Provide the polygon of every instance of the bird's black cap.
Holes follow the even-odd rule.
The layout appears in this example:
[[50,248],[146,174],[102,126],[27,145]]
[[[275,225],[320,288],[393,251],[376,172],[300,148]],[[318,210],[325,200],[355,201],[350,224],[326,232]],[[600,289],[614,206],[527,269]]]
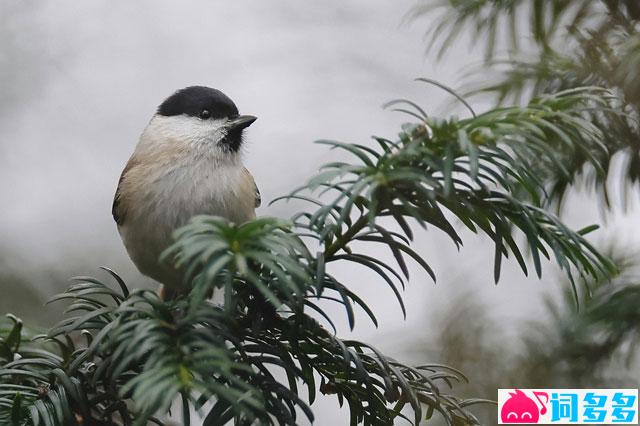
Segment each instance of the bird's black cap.
[[207,118],[232,118],[238,116],[238,109],[232,100],[219,90],[203,86],[192,86],[179,90],[165,100],[159,107],[157,113],[163,116],[174,116],[183,114],[198,117],[206,110],[208,114]]

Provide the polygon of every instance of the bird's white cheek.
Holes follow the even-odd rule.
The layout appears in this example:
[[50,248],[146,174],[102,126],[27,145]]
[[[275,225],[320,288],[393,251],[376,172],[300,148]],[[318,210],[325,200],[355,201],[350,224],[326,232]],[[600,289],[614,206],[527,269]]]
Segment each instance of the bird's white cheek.
[[220,123],[208,121],[200,121],[202,122],[195,123],[190,133],[194,143],[216,144],[227,135],[226,128]]
[[225,125],[227,120],[202,120],[195,117],[183,115],[169,117],[156,115],[151,121],[144,133],[143,138],[151,144],[158,143],[162,144],[168,141],[184,143],[193,148],[201,148],[210,149],[218,143],[225,136],[227,131]]
[[181,117],[175,121],[176,126],[167,130],[172,134],[166,135],[175,139],[192,145],[196,148],[202,145],[214,145],[226,135],[226,130],[221,122],[213,120],[202,120],[191,117]]

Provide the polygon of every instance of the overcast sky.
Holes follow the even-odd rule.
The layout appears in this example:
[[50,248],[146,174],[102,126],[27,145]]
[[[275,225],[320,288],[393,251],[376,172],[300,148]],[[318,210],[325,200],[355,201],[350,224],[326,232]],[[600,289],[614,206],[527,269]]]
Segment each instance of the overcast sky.
[[[130,284],[142,281],[127,257],[111,217],[111,204],[118,177],[139,136],[158,104],[175,90],[195,83],[221,89],[235,101],[241,112],[260,117],[247,133],[246,164],[254,175],[265,202],[258,214],[288,217],[292,208],[283,203],[268,208],[268,201],[296,187],[325,162],[339,155],[311,143],[319,138],[364,143],[373,134],[394,138],[404,117],[382,110],[382,103],[401,96],[413,99],[437,115],[447,97],[439,90],[413,82],[414,77],[425,76],[455,86],[462,67],[479,59],[478,52],[460,48],[438,63],[425,53],[424,33],[430,24],[427,18],[410,23],[404,18],[416,1],[327,0],[322,2],[280,1],[237,1],[233,2],[146,0],[124,2],[56,0],[44,1],[4,0],[0,6],[0,196],[0,253],[5,271],[26,270],[40,278],[35,289],[44,296],[63,289],[67,283],[51,273],[94,274],[98,264],[116,267]],[[482,285],[483,298],[506,318],[535,316],[537,309],[529,300],[545,286],[553,286],[556,276],[551,273],[546,281],[520,279],[515,267],[507,264],[503,282],[497,287],[492,284],[492,246],[485,240],[466,236],[469,242],[460,253],[439,233],[421,233],[416,245],[439,274],[437,287],[416,268],[406,295],[409,314],[406,323],[384,285],[355,271],[343,271],[377,311],[384,325],[377,331],[362,318],[353,336],[371,341],[393,355],[403,353],[397,342],[409,342],[413,333],[421,333],[433,307],[443,305],[453,295],[449,286]],[[323,401],[315,408],[320,426],[339,415]],[[594,221],[593,209],[587,208],[569,215],[577,227]]]

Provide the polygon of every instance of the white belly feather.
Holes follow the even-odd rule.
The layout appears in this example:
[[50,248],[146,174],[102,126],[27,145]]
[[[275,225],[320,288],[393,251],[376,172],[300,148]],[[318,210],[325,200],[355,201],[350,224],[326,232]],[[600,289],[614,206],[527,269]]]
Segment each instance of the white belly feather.
[[170,266],[159,264],[158,260],[160,255],[172,242],[172,234],[178,228],[185,225],[194,216],[203,214],[220,216],[236,223],[242,223],[255,217],[255,188],[251,177],[241,164],[220,165],[202,158],[187,157],[174,157],[170,165],[161,160],[153,167],[133,166],[121,183],[122,197],[129,205],[124,223],[118,228],[129,255],[142,273],[170,287],[179,287],[183,285],[181,274]]

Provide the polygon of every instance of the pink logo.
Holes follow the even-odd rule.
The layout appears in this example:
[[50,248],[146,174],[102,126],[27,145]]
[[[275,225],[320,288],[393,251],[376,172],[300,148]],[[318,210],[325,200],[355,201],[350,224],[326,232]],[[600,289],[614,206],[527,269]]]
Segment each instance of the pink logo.
[[[546,405],[549,399],[547,392],[533,392],[535,397],[540,405],[540,410],[534,400],[525,395],[521,390],[516,389],[515,393],[509,392],[510,397],[503,405],[501,411],[501,421],[504,423],[525,423],[529,424],[538,422],[540,414],[544,415],[547,412]],[[541,402],[541,397],[545,397],[545,402]]]

